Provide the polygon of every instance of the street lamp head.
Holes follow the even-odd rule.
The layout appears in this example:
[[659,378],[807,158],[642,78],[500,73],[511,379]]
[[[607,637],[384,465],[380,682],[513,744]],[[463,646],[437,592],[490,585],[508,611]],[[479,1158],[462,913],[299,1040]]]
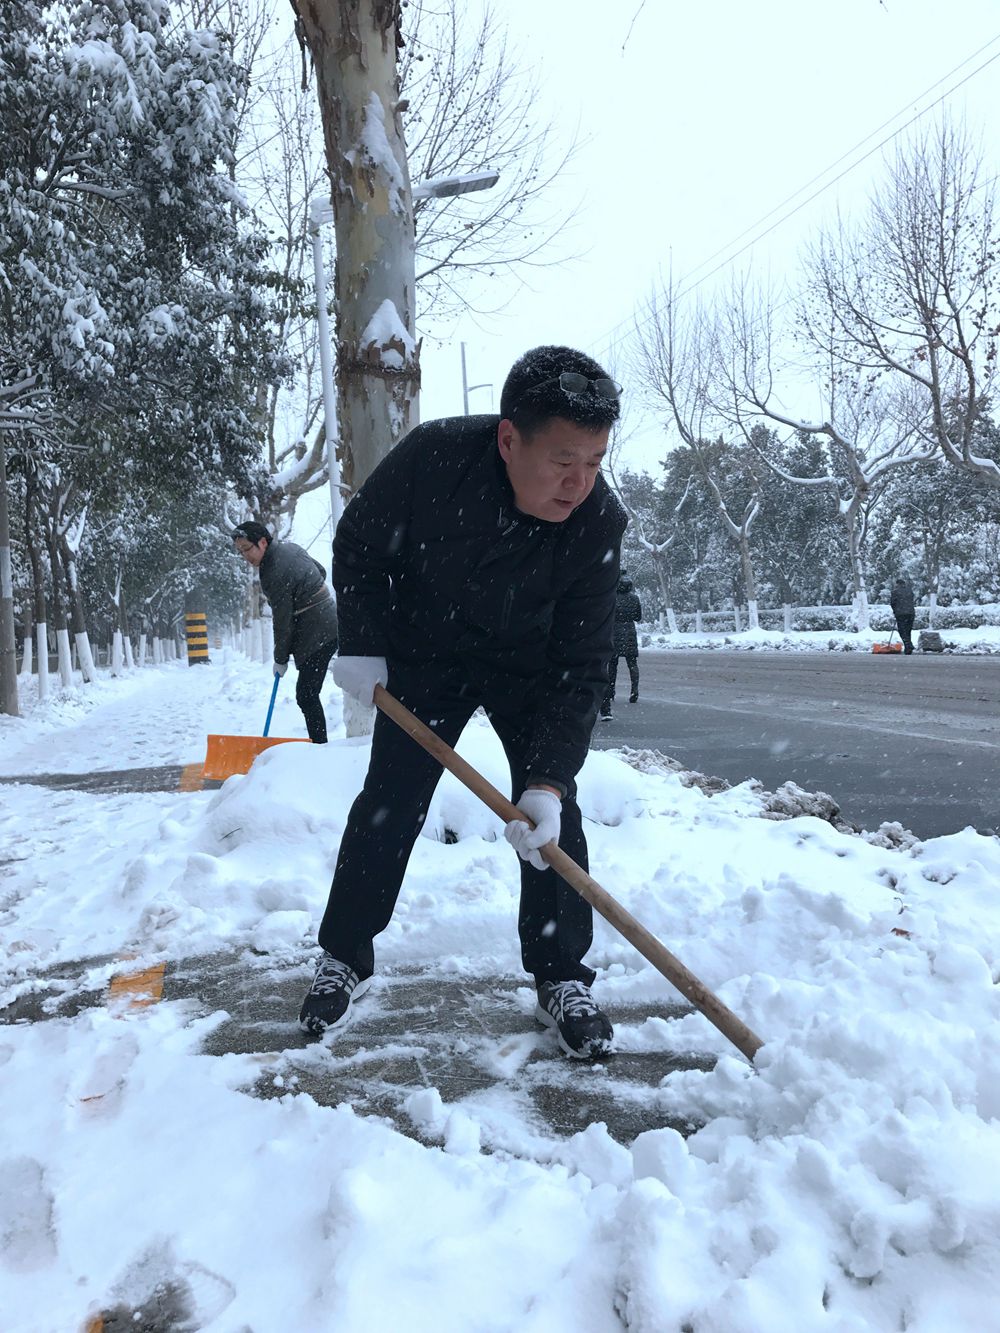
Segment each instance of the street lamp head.
[[499,179],[499,172],[481,172],[452,176],[435,178],[419,182],[412,187],[412,199],[443,198],[488,189],[495,185]]

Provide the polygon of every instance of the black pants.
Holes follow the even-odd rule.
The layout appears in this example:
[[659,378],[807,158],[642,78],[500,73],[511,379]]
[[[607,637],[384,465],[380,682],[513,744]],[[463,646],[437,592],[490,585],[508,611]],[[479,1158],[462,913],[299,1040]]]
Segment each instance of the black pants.
[[[343,836],[326,911],[319,932],[319,944],[333,956],[352,965],[363,979],[374,971],[373,938],[389,925],[412,848],[423,825],[442,767],[395,723],[379,712],[375,721],[370,764],[364,787],[352,806]],[[591,985],[596,973],[581,961],[592,943],[593,924],[591,906],[550,868],[542,871],[520,861],[521,891],[518,925],[524,969],[538,981],[580,980]],[[388,689],[452,747],[480,701],[459,695],[430,699],[417,688],[409,694],[390,676]],[[518,715],[505,716],[487,710],[510,765],[514,800],[524,788],[529,735]],[[562,804],[560,847],[584,868],[588,867],[586,843],[574,783]]]
[[907,655],[913,652],[913,646],[911,636],[915,615],[912,613],[908,614],[895,614],[897,629],[904,646],[904,651]]
[[329,664],[337,646],[335,641],[325,645],[307,659],[299,669],[296,690],[296,701],[303,714],[309,738],[313,743],[326,744],[328,739],[325,715],[320,698],[320,694]]
[[609,712],[613,701],[615,697],[619,657],[624,656],[631,682],[631,693],[633,697],[638,698],[639,679],[638,660],[637,653],[627,653],[614,656],[609,664],[609,678],[607,690],[601,706],[601,712]]

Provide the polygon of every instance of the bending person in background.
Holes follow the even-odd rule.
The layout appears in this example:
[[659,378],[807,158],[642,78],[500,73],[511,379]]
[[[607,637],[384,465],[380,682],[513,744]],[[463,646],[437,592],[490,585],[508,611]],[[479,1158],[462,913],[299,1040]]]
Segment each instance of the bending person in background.
[[912,586],[907,576],[899,576],[894,583],[890,596],[890,604],[896,623],[897,629],[903,644],[905,654],[910,654],[914,651],[911,637],[915,616],[915,600]]
[[630,677],[631,686],[630,703],[637,703],[639,686],[638,653],[636,622],[642,619],[641,605],[631,580],[623,569],[617,588],[614,625],[614,654],[610,661],[608,687],[601,708],[600,717],[606,721],[612,718],[612,704],[615,697],[619,657],[624,657]]
[[249,520],[237,526],[232,534],[236,552],[259,573],[261,590],[272,609],[274,638],[273,674],[280,677],[286,673],[290,657],[297,666],[296,700],[303,714],[309,739],[316,744],[327,743],[327,727],[320,694],[329,664],[338,644],[338,626],[335,604],[325,581],[325,569],[302,548],[292,542],[275,542],[265,525]]
[[[539,347],[525,354],[507,374],[498,415],[462,417],[423,423],[391,450],[350,502],[336,530],[333,577],[340,612],[341,650],[332,672],[339,685],[369,707],[380,683],[451,747],[481,705],[506,751],[516,804],[534,825],[511,820],[504,832],[521,857],[519,928],[522,962],[536,987],[536,1018],[556,1030],[563,1051],[584,1059],[610,1051],[613,1029],[590,990],[596,974],[584,960],[594,933],[591,906],[549,867],[539,850],[552,841],[586,868],[587,850],[575,788],[606,685],[625,512],[599,473],[611,426],[619,415],[619,388],[592,358],[566,347]],[[439,763],[381,712],[375,718],[368,777],[348,816],[319,938],[323,952],[299,1017],[303,1028],[317,1034],[343,1023],[374,972],[373,940],[391,921],[406,866],[442,771]]]

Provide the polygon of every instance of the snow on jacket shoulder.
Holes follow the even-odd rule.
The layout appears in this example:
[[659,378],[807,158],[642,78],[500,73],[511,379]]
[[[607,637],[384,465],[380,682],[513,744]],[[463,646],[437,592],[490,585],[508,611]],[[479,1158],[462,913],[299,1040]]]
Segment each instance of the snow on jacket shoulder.
[[292,542],[271,542],[259,567],[261,589],[272,609],[274,637],[274,661],[284,663],[293,657],[298,668],[313,654],[329,643],[337,644],[338,632],[336,607],[327,587],[324,568],[302,548]]
[[600,476],[587,500],[562,523],[549,523],[518,512],[497,445],[498,416],[483,416],[434,421],[417,427],[382,461],[347,507],[338,527],[333,551],[343,653],[385,656],[400,667],[418,671],[432,681],[447,670],[474,684],[486,702],[534,716],[532,772],[566,782],[581,766],[604,687],[611,648],[620,545],[626,522],[623,509]]

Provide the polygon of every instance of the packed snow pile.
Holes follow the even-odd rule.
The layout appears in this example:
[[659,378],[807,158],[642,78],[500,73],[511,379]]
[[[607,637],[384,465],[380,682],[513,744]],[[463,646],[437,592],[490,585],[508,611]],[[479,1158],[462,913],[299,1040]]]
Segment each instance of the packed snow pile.
[[[307,962],[348,809],[366,768],[367,747],[335,730],[329,747],[278,746],[218,791],[107,796],[5,785],[0,820],[0,1004],[46,996],[34,1021],[0,1027],[3,1147],[0,1151],[0,1303],[5,1333],[78,1328],[97,1312],[169,1309],[209,1333],[364,1327],[440,1333],[651,1333],[903,1329],[931,1333],[995,1327],[1000,1218],[994,1181],[1000,1135],[1000,842],[968,830],[921,843],[891,824],[865,838],[837,830],[826,806],[791,786],[774,795],[751,783],[710,794],[651,752],[591,752],[579,781],[594,876],[764,1038],[753,1069],[702,1017],[643,1018],[640,1006],[676,997],[666,981],[601,920],[591,954],[599,996],[618,1023],[619,1049],[714,1052],[715,1068],[674,1073],[647,1094],[664,1120],[702,1125],[687,1139],[664,1127],[619,1144],[600,1123],[559,1144],[517,1104],[455,1097],[449,1086],[414,1088],[408,1106],[423,1143],[345,1105],[327,1109],[292,1088],[265,1101],[248,1094],[263,1072],[254,1055],[207,1056],[201,1044],[228,1016],[165,993],[160,1003],[126,1015],[64,1003],[75,987],[106,979],[130,952],[139,966],[222,950]],[[517,864],[494,816],[446,774],[416,848],[394,921],[377,943],[377,967],[517,976]],[[239,662],[198,672],[149,670],[143,690],[113,692],[106,706],[43,736],[40,719],[0,734],[0,774],[78,770],[86,762],[124,768],[123,749],[144,742],[166,763],[165,716],[177,717],[175,763],[190,762],[198,723],[253,722],[265,668]],[[476,718],[460,743],[465,758],[505,789],[504,757],[488,725]]]

